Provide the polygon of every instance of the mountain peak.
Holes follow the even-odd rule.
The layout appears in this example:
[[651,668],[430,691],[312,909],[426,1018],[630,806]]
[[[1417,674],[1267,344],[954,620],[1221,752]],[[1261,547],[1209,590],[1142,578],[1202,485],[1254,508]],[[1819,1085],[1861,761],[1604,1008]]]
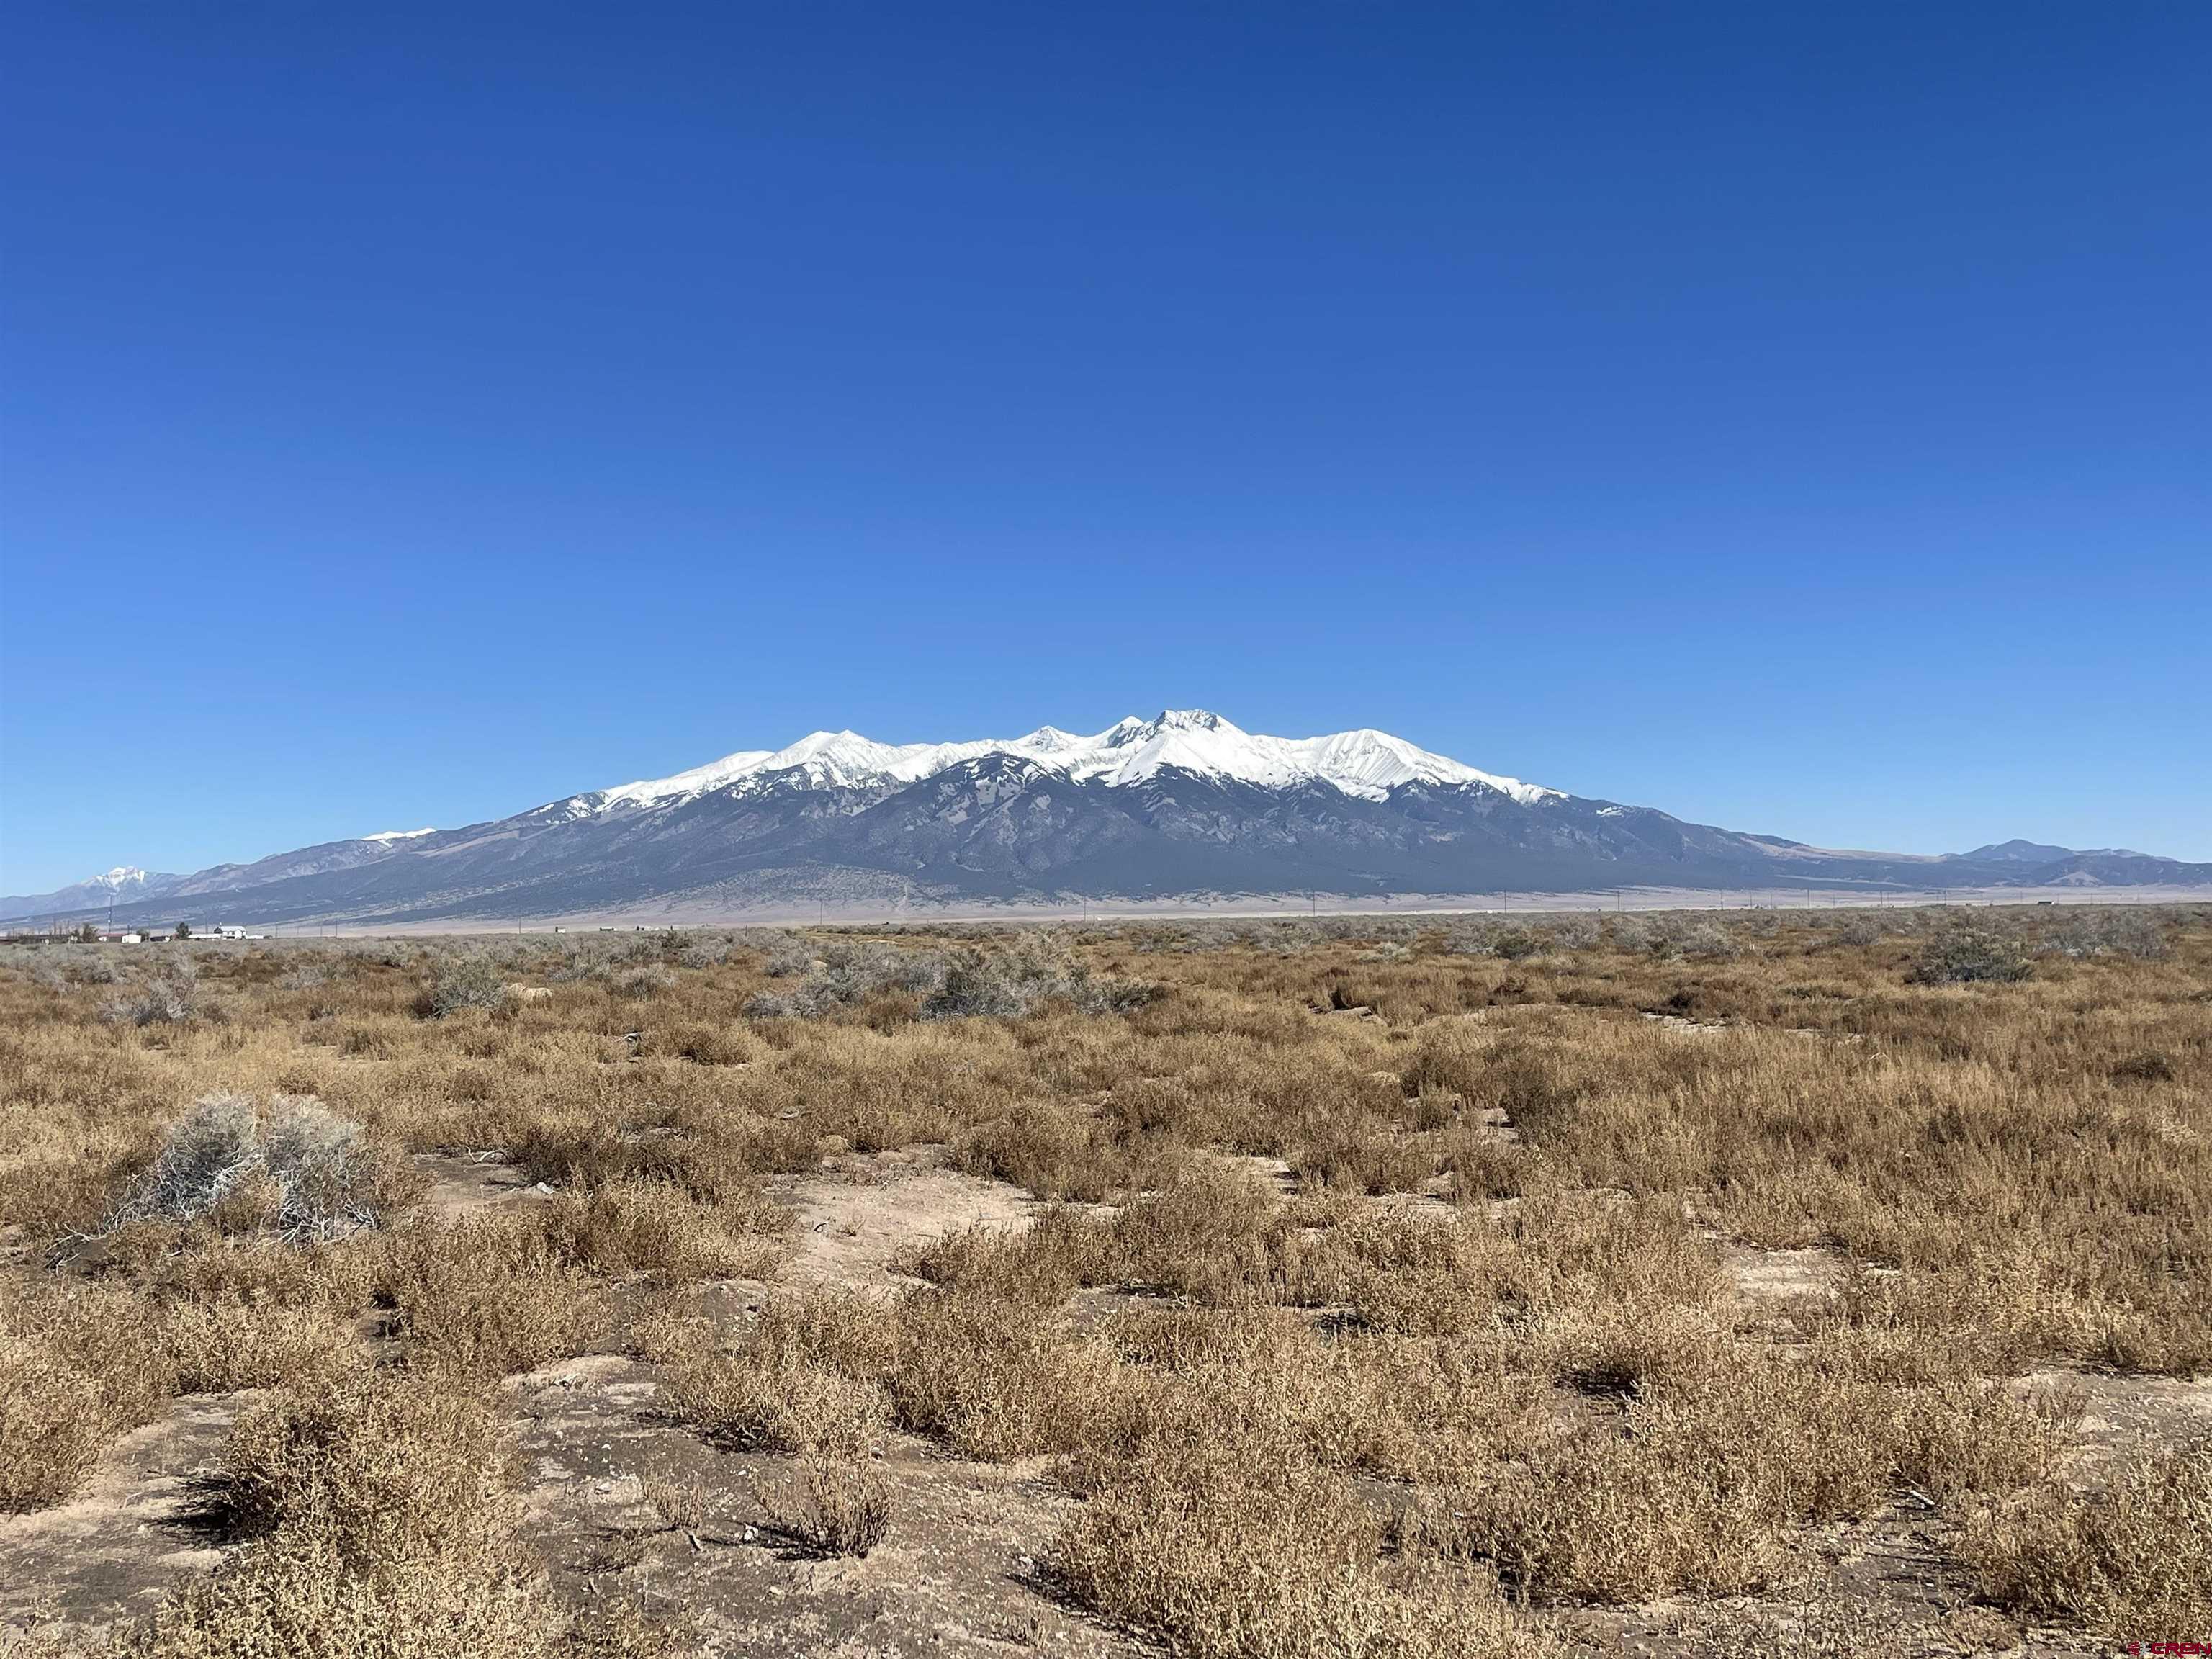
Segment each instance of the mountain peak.
[[1243,737],[1243,730],[1218,714],[1205,709],[1163,709],[1149,720],[1133,716],[1125,718],[1091,741],[1111,748],[1124,748],[1145,744],[1168,734],[1218,732]]
[[1047,725],[1018,739],[890,745],[848,730],[817,731],[776,751],[743,751],[670,778],[637,782],[556,805],[573,816],[627,805],[658,808],[734,787],[750,792],[779,787],[868,790],[911,784],[965,762],[995,755],[1019,758],[1075,781],[1120,787],[1146,781],[1166,770],[1278,789],[1321,783],[1352,796],[1380,801],[1400,785],[1479,786],[1507,794],[1526,806],[1559,793],[1485,773],[1370,727],[1300,740],[1250,733],[1210,709],[1164,708],[1152,720],[1127,717],[1101,732],[1082,737]]
[[[1528,884],[1544,891],[1828,885],[1863,893],[1920,890],[1929,880],[2001,887],[2212,887],[2212,866],[2013,840],[1936,859],[1824,849],[1679,821],[1655,810],[1573,797],[1479,770],[1370,726],[1295,739],[1244,731],[1212,710],[1166,708],[1086,734],[1044,725],[1018,738],[890,744],[848,730],[817,730],[783,748],[738,751],[675,775],[573,795],[494,823],[441,832],[399,830],[179,876],[120,866],[52,893],[0,899],[0,917],[64,918],[203,920],[247,906],[257,920],[337,916],[358,923],[499,915],[627,915],[726,906],[732,913],[788,902],[827,879],[853,903],[894,908],[975,901],[1063,903],[1075,892],[1146,897],[1209,895],[1261,901],[1303,891],[1470,896]],[[438,856],[391,856],[427,844]]]
[[1085,739],[1047,724],[1017,741],[1013,747],[1024,751],[1041,755],[1058,753],[1082,745]]
[[2014,862],[2049,862],[2071,855],[2073,850],[2060,846],[2038,843],[2023,838],[2014,838],[2001,842],[1986,844],[1954,856],[1963,860],[2002,860]]

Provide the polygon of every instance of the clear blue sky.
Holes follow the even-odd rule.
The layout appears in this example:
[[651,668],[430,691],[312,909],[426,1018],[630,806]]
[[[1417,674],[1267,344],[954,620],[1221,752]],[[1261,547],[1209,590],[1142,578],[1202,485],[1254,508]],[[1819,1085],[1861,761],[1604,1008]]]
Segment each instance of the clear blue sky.
[[1038,5],[54,5],[9,9],[0,112],[1,891],[38,890],[121,861],[177,871],[354,833],[464,823],[832,726],[895,740],[1005,734],[1193,705],[1286,736],[1370,724],[1495,771],[1815,842],[1943,851],[2012,834],[2212,859],[2212,16],[2204,4]]

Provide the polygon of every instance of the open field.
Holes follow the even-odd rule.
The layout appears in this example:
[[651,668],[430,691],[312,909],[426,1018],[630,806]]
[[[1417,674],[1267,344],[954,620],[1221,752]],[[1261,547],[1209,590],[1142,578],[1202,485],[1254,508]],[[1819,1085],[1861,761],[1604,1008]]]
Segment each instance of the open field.
[[1130,921],[1073,930],[942,927],[0,950],[0,1655],[1145,1654],[1232,1656],[2091,1654],[2212,1633],[2212,908],[2183,907]]
[[[2212,904],[2212,887],[2148,884],[2125,887],[1937,887],[1858,890],[1799,887],[1719,890],[1686,887],[1632,887],[1586,891],[1370,895],[1255,893],[1176,896],[1154,900],[1069,897],[1055,900],[917,899],[908,904],[852,900],[825,890],[824,896],[748,906],[685,898],[622,908],[536,918],[452,918],[427,922],[393,922],[356,915],[271,925],[258,921],[252,896],[196,898],[140,921],[164,933],[179,908],[200,915],[199,930],[210,931],[208,916],[251,924],[251,930],[275,938],[422,938],[496,935],[514,937],[643,929],[1059,924],[1267,920],[1393,922],[1406,917],[1595,915],[1688,910],[1732,912],[1915,908],[2201,907]],[[86,925],[107,932],[108,912],[95,908],[15,919],[7,924],[8,938],[62,937]]]

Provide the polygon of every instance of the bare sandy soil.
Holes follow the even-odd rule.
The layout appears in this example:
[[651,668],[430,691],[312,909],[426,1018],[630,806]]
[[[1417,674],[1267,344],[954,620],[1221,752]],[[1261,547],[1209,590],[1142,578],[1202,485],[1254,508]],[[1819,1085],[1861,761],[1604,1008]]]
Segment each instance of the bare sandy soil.
[[417,1155],[413,1162],[432,1183],[423,1200],[432,1212],[445,1220],[459,1220],[516,1204],[541,1201],[551,1196],[551,1188],[535,1183],[500,1150]]
[[[664,1380],[656,1368],[613,1355],[568,1360],[510,1382],[531,1536],[563,1594],[578,1602],[622,1592],[687,1610],[713,1651],[779,1656],[1000,1655],[1027,1650],[1088,1656],[1146,1652],[1146,1648],[1062,1606],[1038,1570],[1038,1556],[1072,1503],[1036,1464],[986,1464],[951,1458],[908,1436],[894,1437],[878,1465],[897,1518],[887,1540],[864,1558],[822,1558],[777,1528],[760,1493],[799,1479],[799,1459],[757,1452],[721,1452],[672,1424],[657,1407]],[[705,1519],[696,1532],[670,1527],[646,1496],[648,1480],[701,1493]]]
[[849,1154],[833,1158],[817,1174],[774,1177],[768,1185],[771,1195],[794,1211],[798,1251],[783,1273],[787,1282],[826,1284],[881,1293],[921,1281],[896,1270],[894,1262],[943,1236],[974,1225],[1009,1228],[1024,1227],[1039,1206],[1029,1194],[1005,1182],[988,1181],[941,1167],[944,1148],[927,1145],[878,1154]]
[[72,1501],[52,1509],[0,1517],[0,1622],[100,1627],[127,1613],[147,1612],[183,1577],[212,1569],[226,1554],[219,1538],[209,1530],[196,1482],[218,1468],[231,1429],[257,1393],[187,1395],[171,1401],[161,1417],[126,1434],[106,1449],[89,1484]]

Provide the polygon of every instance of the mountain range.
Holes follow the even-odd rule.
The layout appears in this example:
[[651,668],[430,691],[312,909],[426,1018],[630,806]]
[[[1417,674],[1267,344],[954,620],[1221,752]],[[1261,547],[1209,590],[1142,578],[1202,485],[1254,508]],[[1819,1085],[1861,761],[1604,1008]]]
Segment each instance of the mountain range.
[[886,746],[848,732],[816,732],[782,750],[741,751],[679,775],[575,794],[495,821],[458,828],[386,831],[179,875],[121,866],[52,893],[0,897],[0,920],[231,922],[453,925],[587,916],[693,920],[808,911],[922,912],[967,906],[1328,896],[1332,902],[1638,890],[1856,892],[2212,885],[2212,868],[2116,848],[2082,851],[2017,839],[1941,856],[1842,851],[1686,822],[1655,809],[1581,797],[1485,772],[1373,729],[1294,740],[1251,733],[1206,710],[1170,710],[1085,737],[1047,726],[1017,739]]

